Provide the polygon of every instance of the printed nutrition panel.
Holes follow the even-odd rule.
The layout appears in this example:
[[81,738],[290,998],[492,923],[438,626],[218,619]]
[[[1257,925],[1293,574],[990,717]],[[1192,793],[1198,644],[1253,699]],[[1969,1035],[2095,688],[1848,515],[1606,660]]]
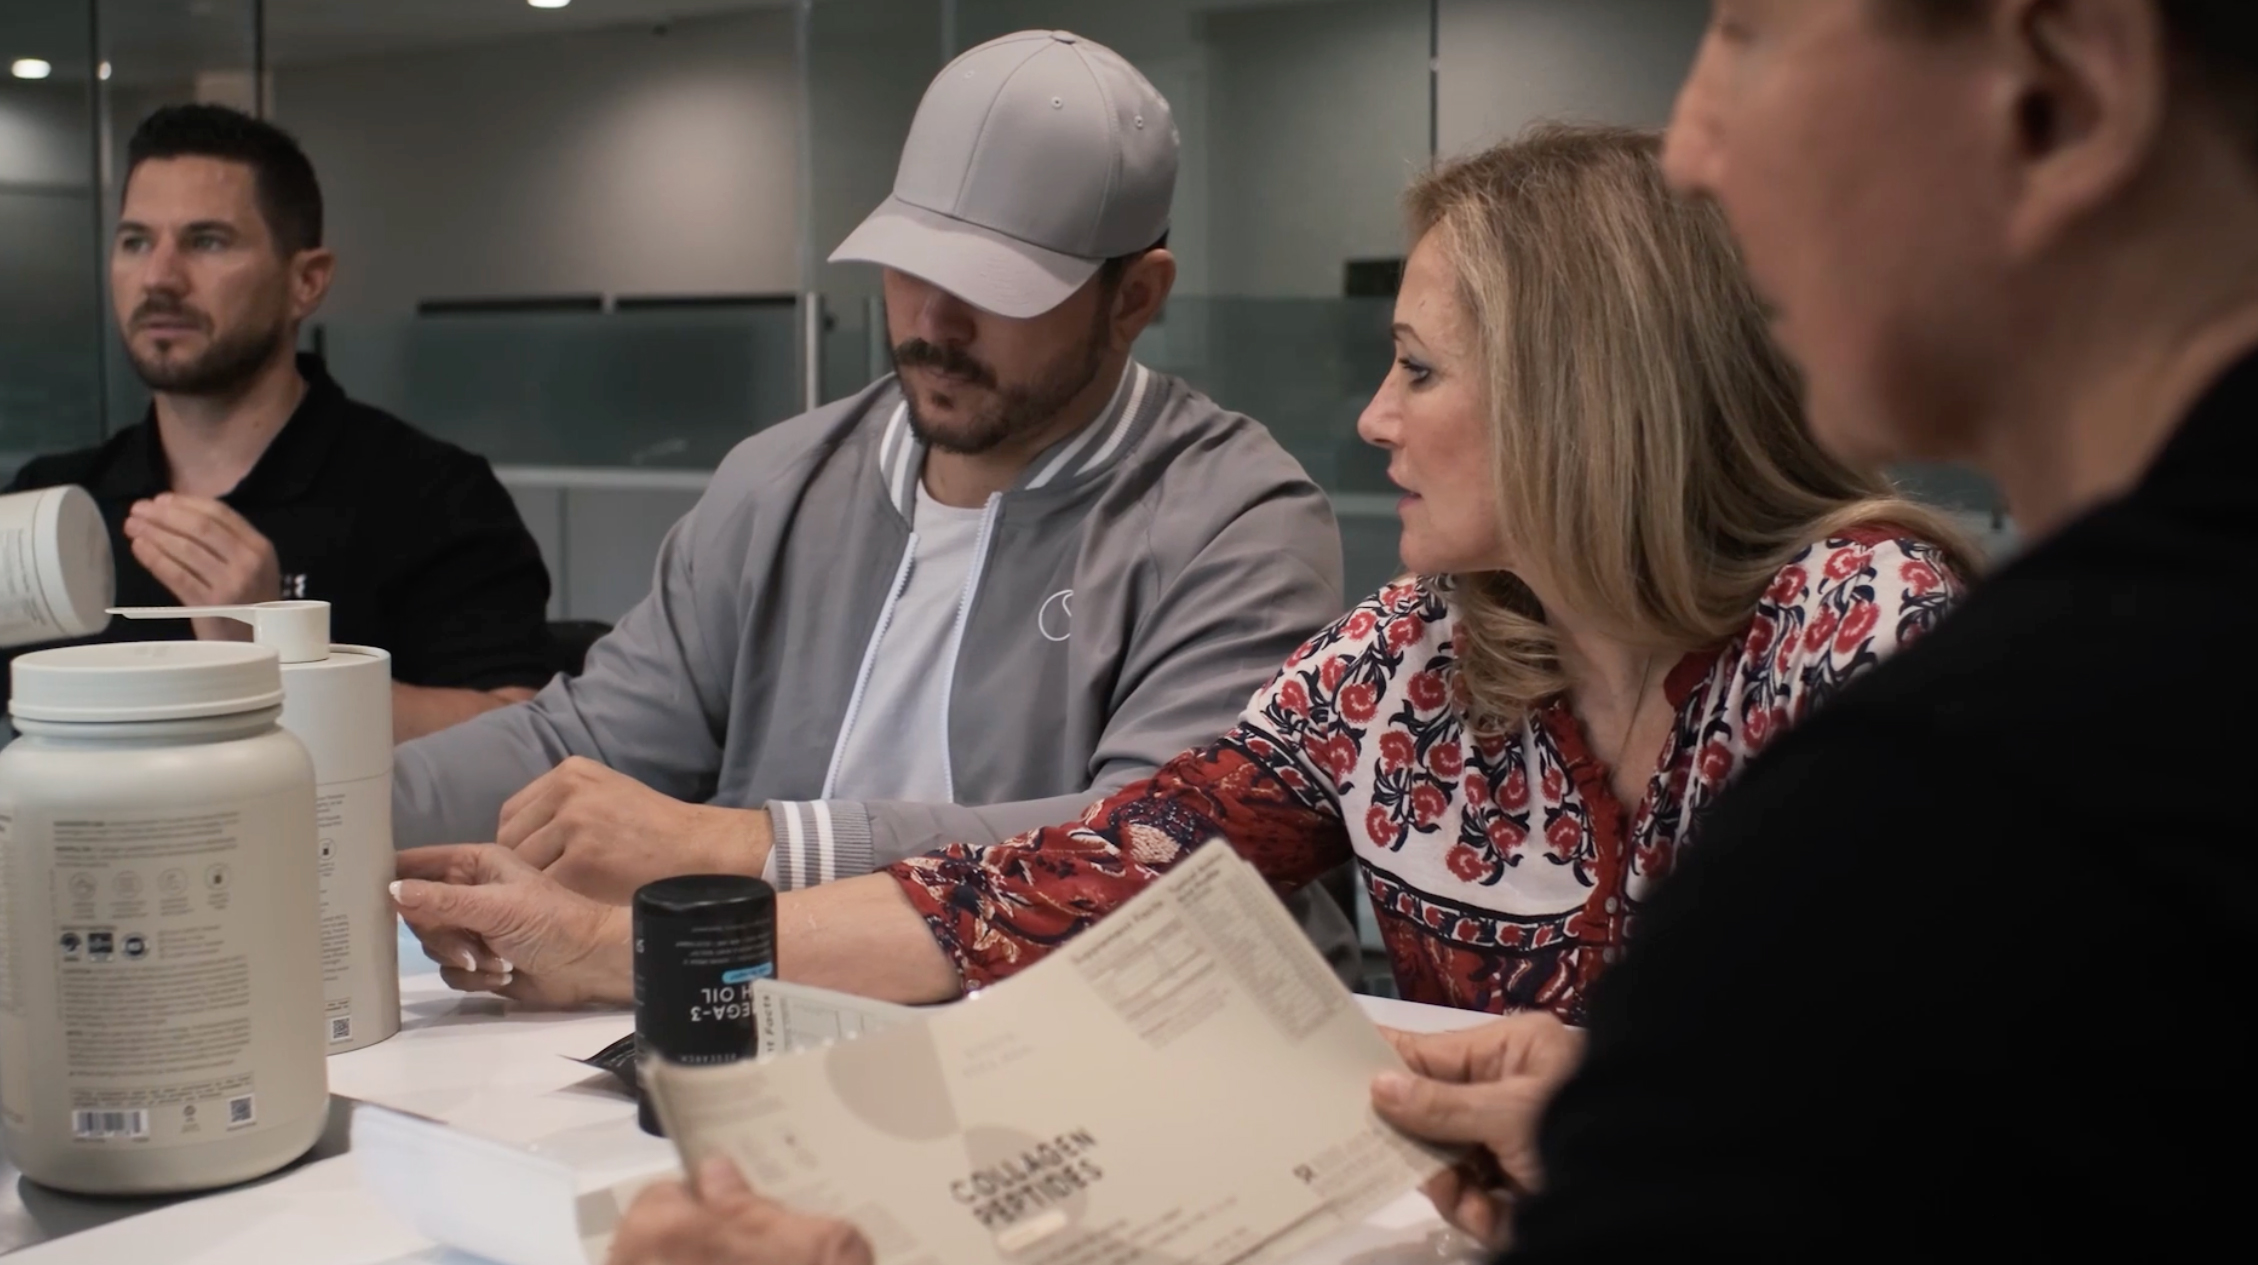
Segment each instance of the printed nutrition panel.
[[242,914],[238,866],[243,813],[233,808],[172,815],[60,819],[51,825],[57,937],[54,947],[73,1140],[83,1143],[175,1142],[255,1125],[253,962],[229,930],[230,909]]

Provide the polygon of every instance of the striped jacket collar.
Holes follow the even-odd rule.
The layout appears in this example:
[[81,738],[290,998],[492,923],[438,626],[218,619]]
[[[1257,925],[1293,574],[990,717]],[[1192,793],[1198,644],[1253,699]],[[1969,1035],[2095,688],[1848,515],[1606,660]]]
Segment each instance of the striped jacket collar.
[[[1073,487],[1101,474],[1134,447],[1136,435],[1149,424],[1167,390],[1162,378],[1132,358],[1106,407],[1093,422],[1036,456],[1005,496]],[[909,424],[907,402],[896,388],[880,441],[878,471],[887,497],[904,518],[914,521],[917,479],[922,468],[927,447],[916,438]]]

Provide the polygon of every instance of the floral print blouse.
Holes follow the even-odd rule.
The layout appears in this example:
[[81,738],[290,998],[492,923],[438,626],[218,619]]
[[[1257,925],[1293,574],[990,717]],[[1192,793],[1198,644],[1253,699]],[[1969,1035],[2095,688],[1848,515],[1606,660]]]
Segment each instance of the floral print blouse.
[[1621,805],[1565,702],[1545,704],[1511,732],[1469,734],[1455,705],[1454,617],[1442,593],[1418,579],[1394,583],[1309,641],[1254,699],[1233,731],[1088,808],[1079,822],[1041,829],[986,848],[958,845],[889,867],[971,988],[1014,974],[1106,915],[1203,842],[1224,838],[1284,892],[1353,858],[1358,862],[1402,996],[1413,1001],[1496,1012],[1540,1007],[1580,1023],[1589,987],[1618,956],[1649,893],[1692,839],[1701,813],[1749,758],[1850,679],[1933,627],[1961,587],[1936,546],[1879,526],[1817,543],[1780,571],[1743,631],[1724,644],[1684,656],[1664,681],[1676,721],[1639,805]]

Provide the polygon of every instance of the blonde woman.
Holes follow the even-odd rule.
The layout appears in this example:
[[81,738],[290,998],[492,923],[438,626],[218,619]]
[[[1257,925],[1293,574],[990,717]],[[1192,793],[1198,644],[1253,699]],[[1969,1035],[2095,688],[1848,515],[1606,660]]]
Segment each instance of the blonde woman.
[[[1403,488],[1401,556],[1417,575],[1389,586],[1300,649],[1229,734],[1090,808],[1081,820],[984,848],[954,847],[865,877],[782,896],[779,958],[794,979],[904,1000],[937,1001],[1021,970],[1117,907],[1200,842],[1222,836],[1287,890],[1354,858],[1361,866],[1403,997],[1486,1011],[1542,1009],[1576,1022],[1590,986],[1633,933],[1640,906],[1734,772],[1809,708],[1936,622],[1971,564],[1943,521],[1820,452],[1802,432],[1794,385],[1715,213],[1665,192],[1653,136],[1621,130],[1550,129],[1434,171],[1408,197],[1415,245],[1397,306],[1395,366],[1359,424]],[[515,970],[449,974],[457,984],[555,1004],[626,998],[622,916],[572,896],[498,849],[434,849],[402,856],[403,875],[485,886],[402,885],[402,910],[428,941],[467,929]]]
[[1359,862],[1403,997],[1490,1012],[1542,1008],[1577,1022],[1587,990],[1633,932],[1640,906],[1737,768],[1809,708],[1937,621],[1970,563],[1938,517],[1825,456],[1803,433],[1794,387],[1716,214],[1665,191],[1654,137],[1628,131],[1555,129],[1435,170],[1408,195],[1415,244],[1396,311],[1396,365],[1359,423],[1403,490],[1401,556],[1419,575],[1390,586],[1302,648],[1227,736],[1091,809],[1080,824],[900,864],[893,873],[969,986],[1015,972],[1117,905],[1198,842],[1224,836],[1283,888],[1306,882],[1352,855]]

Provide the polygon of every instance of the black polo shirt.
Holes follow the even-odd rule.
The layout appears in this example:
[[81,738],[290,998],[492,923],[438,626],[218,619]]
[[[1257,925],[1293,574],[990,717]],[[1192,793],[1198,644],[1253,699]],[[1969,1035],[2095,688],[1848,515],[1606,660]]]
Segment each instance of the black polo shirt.
[[[275,545],[284,596],[332,602],[332,640],[390,651],[396,681],[423,686],[486,689],[544,684],[548,677],[547,573],[535,542],[485,459],[422,433],[380,409],[350,401],[317,357],[300,355],[298,369],[309,385],[303,401],[249,473],[223,500]],[[78,483],[97,500],[112,535],[119,605],[179,606],[180,601],[138,562],[122,529],[132,505],[169,489],[169,471],[153,415],[94,448],[38,458],[17,473],[9,492]],[[119,621],[88,642],[192,638],[188,621]]]
[[2247,1233],[2253,1131],[2258,1131],[2250,1005],[2258,961],[2258,838],[2252,794],[2258,727],[2258,353],[2220,380],[2130,492],[2068,524],[1983,583],[1926,638],[1848,687],[1754,761],[1720,799],[1633,932],[1628,955],[1593,991],[1587,1060],[1544,1118],[1545,1192],[1522,1210],[1517,1262],[2068,1260],[2187,1262],[2232,1255]]

